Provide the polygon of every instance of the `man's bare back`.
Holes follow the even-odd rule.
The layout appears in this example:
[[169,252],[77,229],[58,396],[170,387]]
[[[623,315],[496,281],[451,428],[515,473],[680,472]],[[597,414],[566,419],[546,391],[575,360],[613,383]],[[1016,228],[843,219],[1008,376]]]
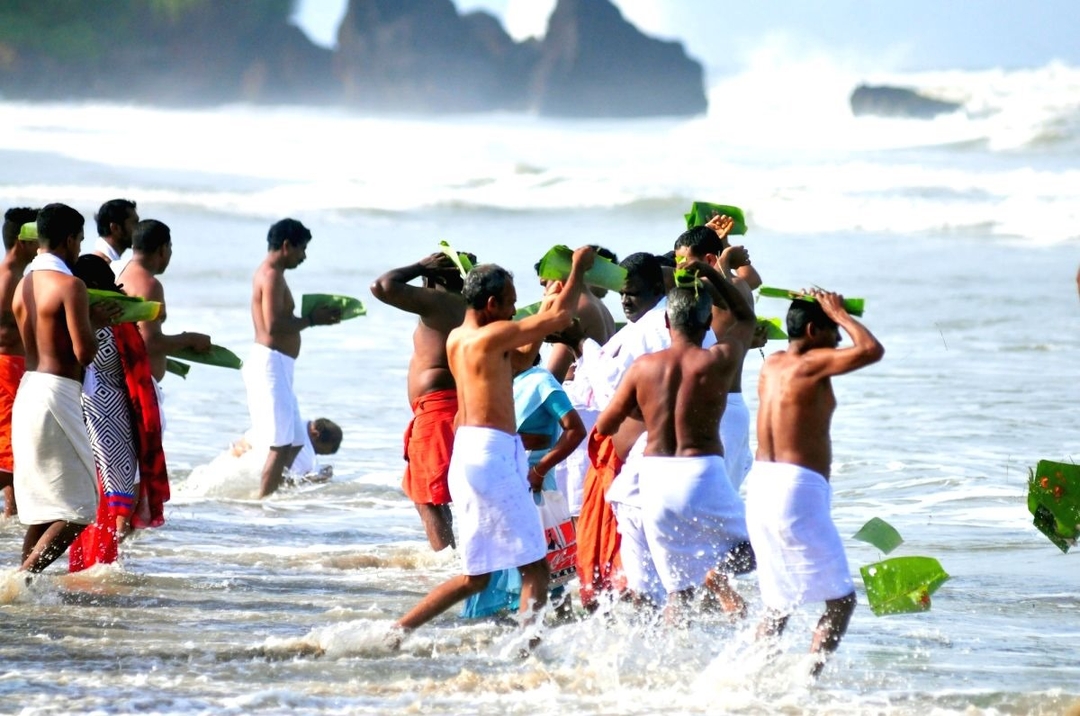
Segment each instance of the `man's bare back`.
[[802,336],[792,336],[788,349],[769,356],[761,369],[758,386],[759,402],[757,425],[758,446],[756,460],[794,464],[813,470],[828,479],[831,467],[830,424],[837,403],[831,384],[832,376],[852,371],[880,360],[885,350],[869,331],[844,310],[841,295],[816,290],[807,293],[818,301],[826,316],[849,333],[855,344],[850,348],[838,349],[839,333],[836,327],[823,329],[809,325]]
[[83,377],[83,368],[92,362],[97,350],[97,343],[89,317],[88,296],[84,283],[74,277],[55,271],[37,271],[28,275],[20,282],[13,300],[13,310],[20,326],[25,345],[27,370],[56,375],[80,382]]

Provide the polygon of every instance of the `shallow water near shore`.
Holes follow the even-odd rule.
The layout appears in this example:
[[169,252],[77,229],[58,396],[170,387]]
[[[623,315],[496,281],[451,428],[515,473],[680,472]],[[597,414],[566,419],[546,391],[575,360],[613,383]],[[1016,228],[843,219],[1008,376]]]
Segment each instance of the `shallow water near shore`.
[[[305,174],[296,183],[237,165],[231,178],[186,164],[145,169],[152,157],[118,165],[39,148],[3,145],[9,175],[31,180],[0,182],[4,205],[68,201],[88,214],[112,194],[132,196],[144,218],[161,218],[174,230],[174,261],[163,278],[170,310],[166,331],[202,330],[243,357],[252,338],[248,305],[252,272],[264,253],[266,227],[278,217],[295,214],[315,232],[307,263],[287,276],[294,293],[329,292],[359,296],[370,313],[335,327],[306,331],[295,380],[304,415],[331,417],[346,433],[331,483],[296,487],[259,502],[239,488],[207,495],[187,483],[191,471],[210,462],[249,425],[240,373],[194,365],[187,379],[166,378],[166,451],[174,490],[163,527],[130,539],[119,564],[67,576],[63,560],[28,586],[11,573],[0,576],[0,704],[25,713],[558,713],[1060,714],[1079,699],[1080,567],[1034,530],[1025,503],[1027,470],[1040,459],[1076,460],[1080,310],[1074,279],[1079,257],[1075,228],[1029,237],[986,226],[924,226],[909,232],[900,213],[889,230],[859,230],[859,216],[786,216],[772,203],[744,240],[767,285],[795,288],[816,284],[867,300],[866,322],[888,350],[883,363],[834,381],[839,405],[834,421],[834,517],[845,538],[875,515],[893,523],[907,541],[892,555],[932,555],[951,575],[925,614],[877,618],[869,612],[857,568],[882,557],[868,544],[844,539],[861,602],[841,649],[817,683],[806,680],[806,651],[819,606],[795,615],[776,653],[751,639],[760,610],[753,578],[737,583],[752,609],[746,624],[706,615],[687,630],[673,632],[636,622],[621,604],[611,616],[549,628],[533,656],[518,658],[523,636],[507,623],[463,622],[450,612],[389,650],[387,628],[432,587],[460,569],[454,554],[429,552],[414,509],[401,495],[401,436],[409,417],[404,388],[413,320],[375,302],[366,288],[379,273],[435,251],[441,238],[515,271],[521,306],[539,298],[531,266],[551,244],[601,243],[620,254],[670,248],[690,200],[738,195],[736,179],[721,179],[712,193],[696,178],[643,199],[603,206],[549,205],[477,206],[448,191],[439,202],[417,201],[417,208],[319,205],[319,184]],[[462,120],[450,134],[529,166],[530,152],[516,143],[556,131],[512,121]],[[603,197],[633,193],[617,173],[623,158],[598,141],[588,159]],[[953,151],[918,148],[899,154],[849,153],[880,176],[927,158],[946,165]],[[267,129],[260,117],[224,112],[190,120],[222,123],[230,137]],[[14,569],[24,530],[16,521],[0,522],[0,562]],[[965,155],[956,161],[975,177],[996,174],[1018,157]],[[652,124],[612,130],[641,140],[656,159],[665,132],[692,131]],[[753,415],[760,355],[748,355],[743,386]],[[1042,173],[1073,171],[1035,153],[1026,159]],[[785,302],[761,298],[758,315],[783,316]],[[796,179],[776,174],[785,192],[814,175],[804,163]],[[561,127],[576,142],[600,130],[587,124]],[[517,197],[515,179],[499,175],[492,190]],[[68,108],[90,126],[100,109]],[[0,117],[21,116],[22,108],[0,104]],[[437,165],[429,174],[452,177],[451,163]],[[184,114],[154,115],[182,123]]]

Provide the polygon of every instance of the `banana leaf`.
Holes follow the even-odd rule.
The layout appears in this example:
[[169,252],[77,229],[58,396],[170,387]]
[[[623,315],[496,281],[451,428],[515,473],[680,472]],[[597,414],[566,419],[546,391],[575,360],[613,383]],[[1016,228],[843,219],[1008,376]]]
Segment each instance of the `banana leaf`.
[[1045,535],[1064,553],[1076,545],[1080,532],[1080,465],[1041,460],[1034,470],[1029,470],[1029,488],[1027,500],[1028,508],[1034,518],[1033,525]]
[[174,374],[185,380],[190,370],[191,366],[188,364],[172,358],[166,358],[166,371]]
[[[592,268],[585,272],[584,279],[586,284],[618,292],[623,289],[627,274],[626,270],[614,263],[600,256],[596,256]],[[569,276],[572,264],[573,251],[564,245],[558,245],[549,250],[539,262],[539,278],[543,280],[554,280],[565,281]]]
[[[786,289],[763,286],[759,289],[761,297],[783,298],[794,300],[802,300],[810,302],[817,302],[812,296],[804,294],[800,291],[795,291]],[[858,317],[863,315],[865,307],[865,300],[861,298],[844,298],[843,305],[845,309],[850,315]]]
[[473,268],[472,264],[467,254],[454,251],[447,241],[440,241],[440,247],[444,254],[448,256],[454,263],[457,267],[463,280],[469,271]]
[[513,320],[517,321],[529,316],[534,315],[539,312],[542,302],[538,302],[540,301],[527,305],[518,309],[515,313]]
[[360,300],[347,296],[327,294],[303,294],[301,302],[301,317],[308,318],[317,307],[326,306],[341,309],[341,320],[345,320],[366,315],[366,309]]
[[883,553],[888,554],[904,542],[897,530],[890,524],[875,516],[865,524],[853,535],[853,539],[859,540],[873,545]]
[[862,567],[860,569],[870,606],[876,616],[928,611],[931,606],[930,596],[950,577],[935,558],[915,556],[893,558]]
[[735,221],[729,235],[744,235],[748,232],[743,211],[739,207],[703,202],[693,202],[689,213],[684,215],[688,229],[707,224],[714,216],[720,214],[729,216]]
[[121,312],[115,321],[119,323],[128,322],[153,321],[160,315],[161,303],[154,301],[147,301],[140,297],[127,295],[122,293],[98,289],[88,289],[89,304],[93,305],[108,300],[116,301],[120,304]]
[[27,241],[35,241],[39,240],[36,222],[28,222],[21,225],[19,233],[18,240]]
[[772,318],[760,317],[756,319],[758,327],[763,328],[768,340],[784,340],[788,338],[788,334],[784,330],[781,319],[777,318]]
[[234,353],[228,349],[217,345],[212,345],[209,351],[202,353],[189,348],[180,349],[168,354],[172,357],[212,366],[236,369],[242,368],[243,361]]

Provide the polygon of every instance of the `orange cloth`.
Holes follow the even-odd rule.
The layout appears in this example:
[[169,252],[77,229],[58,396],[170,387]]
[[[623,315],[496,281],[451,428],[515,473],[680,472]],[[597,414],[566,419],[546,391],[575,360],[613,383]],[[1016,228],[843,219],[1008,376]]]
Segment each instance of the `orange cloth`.
[[583,606],[588,609],[595,606],[598,593],[602,591],[623,591],[627,587],[619,553],[621,541],[613,511],[604,496],[624,464],[616,453],[613,436],[601,436],[594,430],[590,433],[588,447],[590,465],[585,478],[582,506],[577,524],[577,573],[581,581],[580,594]]
[[25,357],[13,355],[0,354],[0,471],[13,472],[13,458],[11,444],[12,408],[18,388],[25,370]]
[[407,428],[404,436],[406,468],[402,484],[403,491],[414,503],[442,505],[451,503],[447,477],[453,445],[454,423],[458,407],[456,390],[438,390],[419,396],[412,406],[414,417]]

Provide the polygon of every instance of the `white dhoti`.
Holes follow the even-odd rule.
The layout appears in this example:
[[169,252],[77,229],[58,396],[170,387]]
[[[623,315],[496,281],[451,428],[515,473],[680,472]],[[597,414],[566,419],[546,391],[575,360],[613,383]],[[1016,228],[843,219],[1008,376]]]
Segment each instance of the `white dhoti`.
[[247,394],[252,430],[259,444],[273,447],[304,446],[307,425],[301,417],[293,386],[295,359],[260,344],[254,344],[242,368],[242,374]]
[[723,457],[716,455],[696,457],[645,456],[641,459],[639,474],[643,524],[650,553],[664,588],[668,594],[702,585],[709,570],[715,567],[731,548],[747,539],[744,504],[727,479]]
[[755,461],[747,480],[746,507],[750,540],[757,557],[760,594],[766,607],[786,613],[806,602],[820,602],[844,597],[852,593],[854,589],[842,541],[831,517],[831,485],[823,476],[811,470],[792,464]]
[[14,456],[14,489],[18,502],[20,523],[34,525],[63,521],[79,524],[89,524],[95,522],[99,496],[93,452],[83,416],[81,400],[82,385],[74,380],[41,372],[27,372],[22,379],[14,402],[12,416],[12,444]]
[[644,526],[639,480],[639,471],[645,445],[647,441],[647,434],[642,434],[631,449],[622,468],[605,495],[615,515],[620,539],[620,555],[628,588],[637,595],[646,596],[657,604],[663,604],[666,599],[666,593],[650,553]]
[[[555,467],[555,474],[556,484],[560,492],[566,497],[571,515],[575,517],[580,515],[584,493],[584,482],[589,466],[588,444],[590,440],[586,439],[582,441],[572,453]],[[583,422],[586,436],[590,434],[599,416],[599,411],[589,408],[574,406]]]
[[459,549],[463,559],[463,570],[466,575],[480,575],[522,566],[546,558],[547,546],[539,514],[528,483],[526,454],[519,437],[495,429],[464,426],[456,429],[448,476],[449,491],[454,504],[455,520],[459,533]]
[[720,436],[724,451],[724,458],[726,473],[734,489],[738,493],[753,464],[753,456],[750,449],[750,412],[741,393],[728,393],[726,407],[721,419],[720,428]]

